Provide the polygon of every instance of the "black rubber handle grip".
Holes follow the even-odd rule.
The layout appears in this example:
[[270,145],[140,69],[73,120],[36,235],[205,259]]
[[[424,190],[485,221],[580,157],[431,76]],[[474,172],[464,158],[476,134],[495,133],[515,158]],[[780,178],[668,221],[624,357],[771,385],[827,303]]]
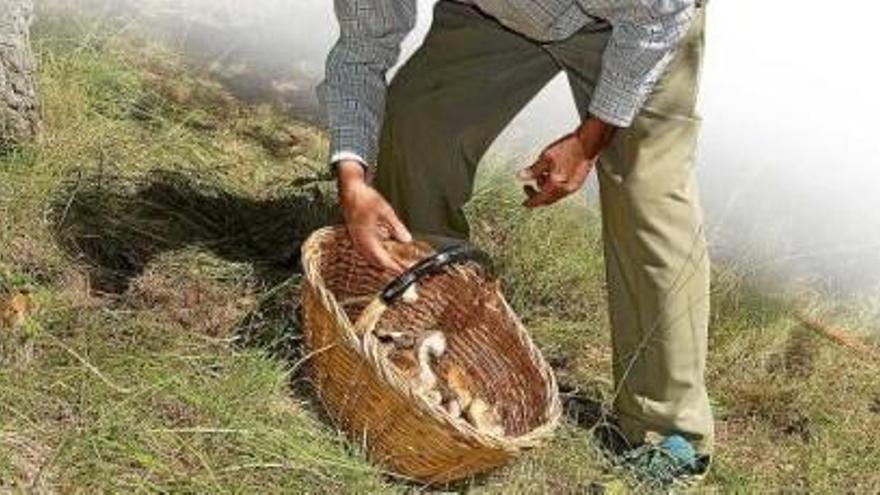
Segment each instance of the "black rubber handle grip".
[[491,258],[487,253],[466,244],[459,244],[444,249],[429,257],[422,260],[394,279],[385,287],[380,296],[385,304],[390,305],[402,295],[411,285],[428,276],[439,272],[449,265],[470,262],[474,262],[480,265],[488,275],[494,277],[494,268]]

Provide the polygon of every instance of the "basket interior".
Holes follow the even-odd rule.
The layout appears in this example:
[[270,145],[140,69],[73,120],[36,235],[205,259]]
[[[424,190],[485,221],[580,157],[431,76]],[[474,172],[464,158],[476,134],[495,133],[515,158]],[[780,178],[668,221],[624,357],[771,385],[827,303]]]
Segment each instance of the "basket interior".
[[[505,308],[494,283],[482,277],[478,268],[467,266],[448,269],[443,273],[426,279],[418,284],[418,301],[411,304],[397,302],[385,312],[378,324],[378,328],[409,328],[444,331],[447,341],[447,350],[438,365],[453,363],[463,369],[472,379],[476,395],[497,407],[507,436],[523,435],[546,422],[545,413],[549,400],[546,381],[521,338],[523,332]],[[347,236],[338,231],[322,240],[320,270],[326,287],[339,302],[353,301],[341,305],[353,323],[371,298],[379,293],[392,278],[392,273],[373,267],[353,249]],[[421,257],[430,253],[426,247],[411,247],[408,256]]]

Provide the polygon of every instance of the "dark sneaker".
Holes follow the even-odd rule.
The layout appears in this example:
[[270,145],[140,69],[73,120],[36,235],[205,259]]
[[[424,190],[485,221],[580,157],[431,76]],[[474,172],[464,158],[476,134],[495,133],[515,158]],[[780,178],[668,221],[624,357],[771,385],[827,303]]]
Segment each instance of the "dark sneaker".
[[609,429],[597,437],[606,456],[613,466],[631,475],[640,482],[659,488],[665,488],[675,485],[690,486],[702,480],[707,474],[710,460],[708,456],[698,454],[693,445],[681,435],[670,435],[652,443],[647,443],[634,448],[627,448],[619,436],[613,429]]
[[629,471],[640,480],[661,486],[667,486],[680,483],[691,484],[702,480],[707,473],[709,465],[709,457],[698,454],[692,444],[681,435],[670,435],[655,443],[648,443],[624,453],[622,457],[623,467]]

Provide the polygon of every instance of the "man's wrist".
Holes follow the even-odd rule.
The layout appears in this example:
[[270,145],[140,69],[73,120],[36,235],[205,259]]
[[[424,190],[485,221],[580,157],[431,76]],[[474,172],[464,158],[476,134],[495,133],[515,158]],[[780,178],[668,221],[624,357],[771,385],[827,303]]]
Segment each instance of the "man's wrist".
[[335,163],[334,168],[336,173],[338,188],[342,191],[349,189],[354,186],[366,182],[366,173],[365,168],[361,162],[354,160],[342,160]]
[[585,156],[590,160],[597,158],[611,142],[618,128],[617,126],[608,123],[594,116],[588,116],[576,130],[575,134],[583,147]]

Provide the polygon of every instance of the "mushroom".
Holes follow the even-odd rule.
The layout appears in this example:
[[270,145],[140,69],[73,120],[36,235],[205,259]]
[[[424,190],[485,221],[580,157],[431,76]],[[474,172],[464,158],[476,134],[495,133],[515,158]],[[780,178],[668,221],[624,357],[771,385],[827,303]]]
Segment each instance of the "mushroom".
[[401,295],[401,301],[407,304],[412,304],[418,301],[419,297],[415,283],[411,284]]
[[445,383],[453,399],[457,401],[463,411],[469,407],[473,399],[473,393],[472,391],[474,387],[472,381],[463,368],[454,364],[449,364],[446,369],[444,375]]
[[501,418],[496,409],[480,398],[475,398],[465,412],[465,417],[476,429],[488,434],[496,436],[503,436],[505,432],[501,422]]
[[519,170],[516,174],[517,179],[523,184],[523,187],[531,190],[535,192],[541,191],[540,190],[538,179],[533,173],[531,169],[527,168],[525,169]]
[[459,418],[463,413],[463,409],[459,401],[455,398],[451,398],[443,404],[445,409],[447,413],[454,418]]
[[444,334],[439,331],[429,331],[423,335],[417,344],[417,361],[419,368],[419,372],[416,378],[416,383],[415,388],[419,391],[424,392],[435,388],[437,384],[438,379],[431,366],[432,359],[439,358],[446,350],[446,340]]
[[446,351],[446,339],[442,332],[436,331],[427,332],[416,338],[411,333],[390,331],[377,334],[381,343],[385,344],[388,360],[409,380],[416,391],[423,393],[436,389],[439,381],[431,366],[432,360],[441,356]]
[[415,347],[416,337],[413,332],[398,330],[381,328],[376,330],[376,335],[380,343],[384,344],[390,349],[411,349]]
[[387,351],[387,358],[404,376],[408,381],[415,381],[419,371],[419,364],[416,356],[415,349],[397,349],[392,346]]

